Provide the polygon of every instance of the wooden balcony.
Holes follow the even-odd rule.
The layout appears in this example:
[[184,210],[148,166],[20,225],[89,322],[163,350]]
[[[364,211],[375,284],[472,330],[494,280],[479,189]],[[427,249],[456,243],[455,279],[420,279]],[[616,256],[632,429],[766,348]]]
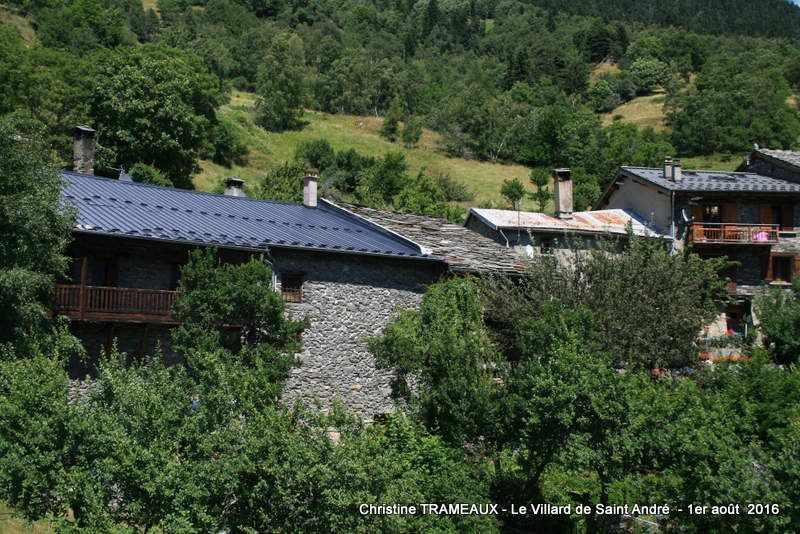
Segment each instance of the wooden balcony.
[[56,285],[54,313],[68,316],[74,320],[85,321],[175,324],[178,322],[171,316],[171,309],[179,294],[175,291],[77,285]]
[[696,244],[738,244],[761,245],[770,245],[778,243],[779,237],[779,224],[743,224],[721,223],[691,223],[689,230],[689,240]]

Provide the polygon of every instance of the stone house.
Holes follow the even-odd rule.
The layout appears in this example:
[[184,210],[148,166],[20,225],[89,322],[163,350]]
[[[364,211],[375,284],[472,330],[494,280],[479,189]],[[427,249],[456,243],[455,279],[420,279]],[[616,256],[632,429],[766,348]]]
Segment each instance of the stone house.
[[627,242],[629,229],[636,235],[653,237],[658,235],[647,223],[645,219],[624,209],[611,209],[577,212],[573,212],[571,173],[569,169],[557,169],[554,173],[554,198],[555,210],[554,214],[495,209],[471,208],[465,224],[467,228],[487,237],[504,246],[514,250],[518,256],[531,258],[536,255],[547,255],[555,257],[562,264],[568,263],[576,251],[595,249],[602,246],[616,248],[623,246]]
[[800,224],[800,182],[749,171],[735,172],[682,169],[680,161],[667,158],[662,168],[621,167],[615,178],[598,203],[598,208],[621,209],[634,213],[650,221],[655,230],[670,237],[677,249],[688,246],[705,258],[725,256],[738,264],[725,273],[729,279],[729,292],[734,301],[724,309],[724,318],[716,329],[738,331],[744,328],[743,317],[752,316],[751,298],[762,284],[787,285],[794,274],[800,274],[800,240],[796,231]]
[[[379,333],[396,310],[418,306],[426,286],[451,272],[474,271],[486,258],[508,254],[484,237],[459,251],[462,262],[453,261],[446,244],[439,243],[436,252],[400,233],[317,196],[315,176],[305,177],[302,204],[249,199],[243,192],[241,179],[228,179],[225,195],[221,195],[135,183],[122,173],[119,180],[93,176],[93,130],[86,128],[75,131],[75,171],[63,171],[62,203],[73,208],[77,215],[68,252],[73,259],[69,276],[55,287],[55,313],[69,317],[72,331],[82,340],[92,356],[116,342],[121,350],[133,355],[152,353],[158,345],[168,360],[177,359],[170,349],[169,328],[177,323],[169,311],[176,298],[181,269],[193,248],[214,246],[224,262],[239,263],[254,257],[271,265],[275,286],[282,294],[292,315],[309,318],[310,326],[304,333],[299,367],[294,368],[285,386],[284,401],[298,400],[328,408],[337,395],[346,406],[369,418],[395,409],[389,395],[391,370],[377,368],[365,338]],[[92,370],[75,361],[73,377],[82,377]],[[427,224],[433,226],[444,221],[428,218]]]

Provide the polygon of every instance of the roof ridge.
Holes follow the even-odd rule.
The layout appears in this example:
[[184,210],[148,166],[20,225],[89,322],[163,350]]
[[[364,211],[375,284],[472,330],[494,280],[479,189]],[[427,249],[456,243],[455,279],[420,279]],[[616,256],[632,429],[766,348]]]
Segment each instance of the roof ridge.
[[[683,168],[683,173],[690,172],[719,173],[729,174],[746,175],[750,175],[768,177],[768,176],[752,172],[742,171],[732,171],[709,169],[704,169],[694,168],[696,169]],[[629,169],[640,169],[657,171],[661,171],[663,170],[659,167],[631,166],[622,165],[620,168]]]
[[236,197],[229,195],[181,188],[136,182],[121,181],[116,179],[82,173],[69,170],[60,170],[59,173],[64,174],[74,175],[78,177],[110,182],[125,186],[131,186],[161,190],[167,190],[190,194],[208,196],[219,198],[235,199],[238,201],[247,201],[261,203],[284,205],[303,206],[302,203],[267,199],[261,199],[246,197]]

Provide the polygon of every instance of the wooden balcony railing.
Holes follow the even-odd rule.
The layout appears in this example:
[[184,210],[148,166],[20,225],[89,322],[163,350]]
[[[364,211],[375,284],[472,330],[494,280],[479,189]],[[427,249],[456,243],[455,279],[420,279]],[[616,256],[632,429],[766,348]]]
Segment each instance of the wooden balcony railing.
[[55,291],[55,313],[68,316],[76,320],[154,323],[176,323],[171,314],[171,309],[179,294],[175,291],[75,285],[57,285]]
[[696,223],[692,223],[689,229],[689,238],[694,243],[746,244],[759,244],[768,245],[778,243],[779,225],[773,224]]

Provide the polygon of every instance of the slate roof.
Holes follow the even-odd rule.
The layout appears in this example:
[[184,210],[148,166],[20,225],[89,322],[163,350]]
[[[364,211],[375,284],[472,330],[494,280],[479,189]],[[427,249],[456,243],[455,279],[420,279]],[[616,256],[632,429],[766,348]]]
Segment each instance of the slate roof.
[[475,216],[493,229],[521,229],[589,234],[627,234],[627,227],[630,222],[634,234],[639,235],[656,236],[655,232],[646,226],[645,221],[631,212],[621,209],[609,209],[592,211],[574,212],[572,219],[561,219],[552,214],[536,212],[520,212],[509,210],[472,208],[469,216]]
[[800,168],[800,152],[787,150],[762,149],[760,148],[754,152],[779,161],[791,166]]
[[747,172],[712,171],[706,170],[682,170],[683,178],[679,182],[663,178],[663,170],[659,168],[629,167],[624,166],[620,170],[620,174],[642,179],[666,190],[680,192],[746,192],[769,193],[800,193],[800,184],[785,180]]
[[322,201],[316,209],[298,204],[250,199],[121,181],[67,171],[60,174],[66,183],[62,191],[62,201],[77,208],[76,232],[226,247],[262,250],[268,247],[309,249],[335,252],[437,260],[442,259],[426,253],[411,241],[377,228]]
[[463,272],[500,272],[508,274],[520,274],[524,272],[528,263],[515,254],[512,249],[501,246],[491,239],[460,225],[454,224],[440,218],[400,213],[341,203],[342,207],[376,224],[407,237],[438,256],[443,257],[452,271]]

